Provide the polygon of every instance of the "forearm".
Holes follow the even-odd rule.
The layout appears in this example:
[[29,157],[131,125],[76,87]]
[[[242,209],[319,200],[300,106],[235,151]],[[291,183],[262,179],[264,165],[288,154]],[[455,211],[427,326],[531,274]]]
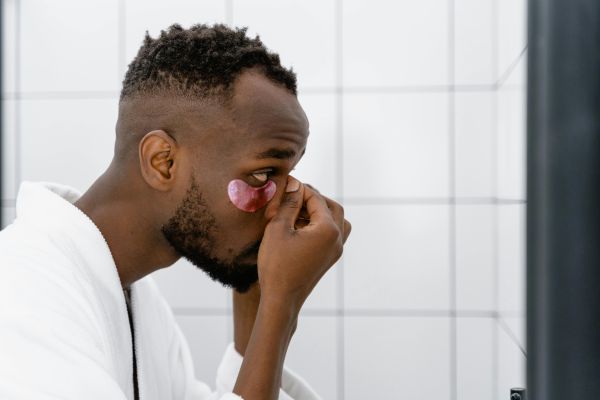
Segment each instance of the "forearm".
[[286,352],[297,322],[297,310],[288,304],[280,302],[269,302],[261,300],[251,334],[244,352],[244,359],[233,391],[247,400],[260,399],[277,399],[281,381],[281,376]]
[[260,302],[260,290],[257,283],[247,293],[241,294],[234,290],[233,293],[233,315],[234,337],[235,350],[241,355],[244,356],[248,342],[252,333]]

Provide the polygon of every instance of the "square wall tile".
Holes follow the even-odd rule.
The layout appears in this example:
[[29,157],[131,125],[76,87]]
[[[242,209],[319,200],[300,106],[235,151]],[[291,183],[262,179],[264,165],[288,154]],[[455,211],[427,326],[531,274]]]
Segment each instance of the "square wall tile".
[[226,0],[204,0],[200,1],[182,0],[172,0],[167,2],[158,0],[126,0],[125,5],[125,58],[124,63],[121,67],[120,78],[124,78],[126,68],[136,56],[143,42],[147,29],[152,38],[157,38],[162,30],[166,29],[176,22],[186,29],[192,25],[201,23],[209,24],[226,22]]
[[119,47],[118,28],[118,0],[91,0],[87,1],[67,0],[55,0],[50,2],[42,0],[21,1],[21,88],[22,92],[101,91],[117,91],[121,85],[118,76],[118,51]]
[[455,93],[455,193],[457,197],[493,197],[494,191],[495,152],[494,143],[493,96],[496,95],[492,92],[464,92],[466,93]]
[[314,390],[324,399],[337,399],[337,342],[336,317],[314,316],[300,316],[297,329],[290,344],[286,358],[285,365],[305,379]]
[[169,267],[161,269],[153,273],[153,277],[167,301],[177,311],[178,308],[197,308],[226,310],[230,304],[229,299],[232,295],[231,290],[225,288],[219,283],[211,280],[206,273],[195,266],[185,259],[181,258],[176,263]]
[[497,158],[498,162],[497,173],[498,188],[497,197],[504,199],[516,199],[521,200],[526,198],[526,93],[524,88],[508,89],[498,90],[498,117]]
[[525,264],[525,204],[515,204],[498,206],[498,264],[499,274],[498,278],[499,292],[499,313],[509,316],[525,316],[526,273]]
[[472,400],[491,399],[493,393],[494,377],[494,342],[493,337],[496,326],[495,321],[490,318],[457,318],[457,399],[464,400]]
[[337,139],[336,125],[335,98],[334,94],[305,94],[299,93],[299,101],[305,112],[309,121],[309,136],[305,154],[296,167],[292,174],[303,182],[309,183],[326,196],[332,198],[337,198],[339,194],[337,188],[339,145]]
[[17,66],[16,62],[17,52],[17,45],[16,41],[17,35],[17,1],[2,1],[2,19],[1,23],[2,35],[2,81],[3,99],[5,93],[15,93],[17,90]]
[[83,192],[105,171],[113,157],[115,138],[115,125],[117,118],[117,99],[72,100],[24,100],[21,104],[21,142],[20,153],[22,180],[56,182],[71,186]]
[[334,310],[338,305],[338,291],[341,290],[338,283],[343,272],[343,261],[338,261],[332,266],[320,280],[307,299],[302,308],[302,310]]
[[497,325],[498,335],[498,374],[496,386],[497,392],[494,398],[498,400],[508,399],[510,396],[510,389],[516,387],[527,388],[526,375],[526,360],[525,356],[519,347],[514,343],[512,339],[501,327]]
[[507,71],[517,59],[527,43],[527,0],[503,0],[497,2],[497,31],[498,55],[497,60],[498,64],[497,69],[499,78],[505,75]]
[[401,398],[410,399],[423,399],[450,400],[450,335],[448,318],[405,318],[373,317],[345,317],[345,340],[344,344],[345,358],[345,399],[350,400]]
[[302,1],[286,0],[273,1],[269,0],[233,0],[233,24],[240,27],[245,26],[249,28],[248,33],[252,37],[258,34],[266,47],[280,55],[282,65],[286,67],[292,67],[297,74],[299,88],[316,87],[332,87],[336,84],[335,67],[335,31],[334,0],[306,0]]
[[449,211],[447,205],[381,205],[377,206],[346,206],[346,218],[352,223],[353,229],[345,247],[344,261],[345,307],[353,309],[428,309],[445,310],[449,308]]
[[16,199],[17,189],[16,176],[17,160],[17,147],[16,143],[18,138],[16,130],[17,124],[17,101],[13,100],[2,100],[2,153],[0,156],[0,160],[2,163],[2,177],[1,198],[13,200]]
[[187,340],[194,363],[195,373],[195,377],[204,382],[214,389],[216,385],[216,371],[227,346],[230,342],[227,331],[227,322],[232,318],[228,316],[187,316],[177,315],[176,320]]
[[456,286],[457,306],[458,310],[478,310],[493,311],[495,307],[495,297],[494,230],[494,205],[456,205]]
[[378,198],[401,197],[445,197],[449,196],[448,95],[441,93],[412,93],[410,94],[385,94],[375,95],[361,94],[345,95],[344,100],[343,151],[344,197]]
[[398,1],[376,0],[367,2],[360,0],[351,0],[342,2],[343,14],[343,82],[345,86],[415,86],[444,85],[449,83],[448,68],[449,47],[448,2],[435,0],[407,1]]
[[7,226],[13,222],[16,216],[16,208],[14,207],[7,207],[3,206],[1,209],[2,215],[2,225],[0,229],[4,229]]
[[455,50],[454,61],[455,83],[459,85],[482,84],[495,84],[493,57],[493,29],[494,25],[492,22],[495,17],[493,11],[493,0],[456,0],[454,4],[455,20],[454,19]]

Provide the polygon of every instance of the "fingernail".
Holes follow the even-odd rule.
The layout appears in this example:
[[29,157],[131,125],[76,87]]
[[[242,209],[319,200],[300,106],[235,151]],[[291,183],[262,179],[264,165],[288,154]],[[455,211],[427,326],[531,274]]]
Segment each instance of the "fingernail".
[[288,180],[285,191],[286,191],[286,193],[296,192],[300,187],[300,182],[294,178],[289,177]]

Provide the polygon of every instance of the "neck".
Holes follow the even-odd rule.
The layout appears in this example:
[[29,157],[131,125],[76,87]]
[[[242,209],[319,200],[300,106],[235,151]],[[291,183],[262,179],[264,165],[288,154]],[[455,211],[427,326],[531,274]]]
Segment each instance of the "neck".
[[147,189],[121,173],[116,173],[112,163],[110,168],[73,204],[84,212],[96,225],[104,237],[109,247],[119,275],[122,287],[127,288],[134,282],[155,271],[173,264],[180,257],[165,239],[156,220],[156,216],[152,214],[152,208],[145,206],[147,202]]

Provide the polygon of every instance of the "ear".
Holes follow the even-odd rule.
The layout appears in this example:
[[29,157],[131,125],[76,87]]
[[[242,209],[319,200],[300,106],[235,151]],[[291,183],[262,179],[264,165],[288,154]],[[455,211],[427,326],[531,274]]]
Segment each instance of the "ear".
[[174,177],[180,163],[176,161],[178,147],[175,139],[166,132],[162,130],[154,130],[146,134],[141,140],[139,146],[139,151],[140,171],[145,181],[152,187],[161,191],[167,191],[171,189],[174,184]]

